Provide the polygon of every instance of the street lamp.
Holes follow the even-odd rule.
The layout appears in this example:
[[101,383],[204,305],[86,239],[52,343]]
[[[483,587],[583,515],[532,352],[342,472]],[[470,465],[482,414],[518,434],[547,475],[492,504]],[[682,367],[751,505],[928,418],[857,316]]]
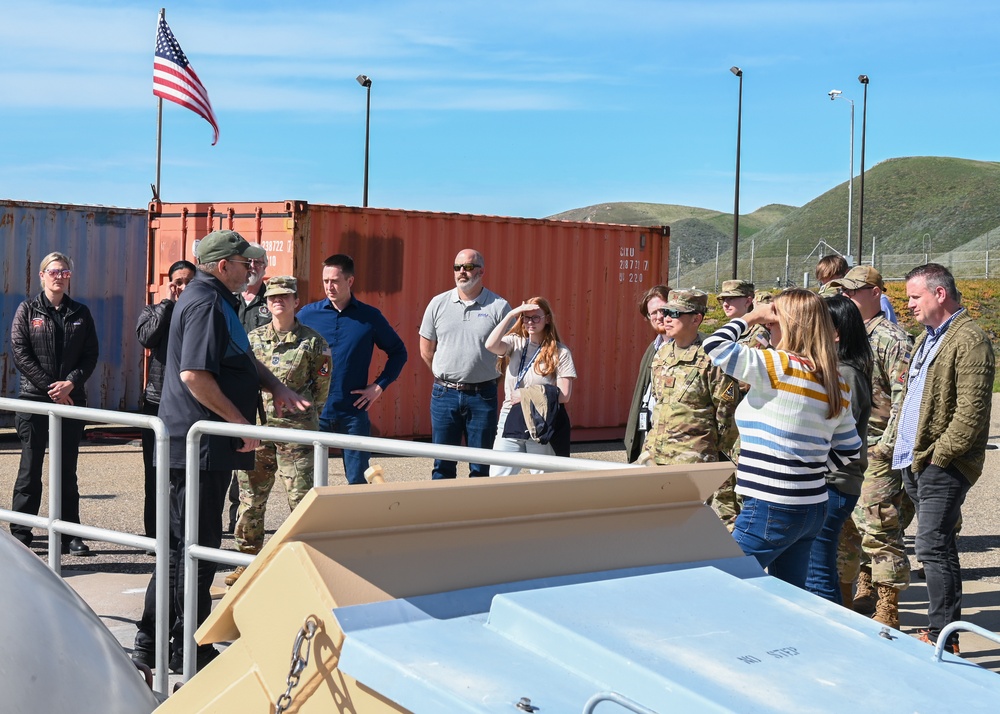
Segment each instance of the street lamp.
[[364,74],[359,74],[356,79],[359,84],[367,90],[366,126],[365,145],[364,179],[363,198],[363,208],[368,206],[369,161],[370,123],[371,90],[372,80]]
[[738,250],[739,208],[740,172],[741,134],[743,70],[736,66],[732,66],[730,71],[739,78],[738,122],[737,129],[736,160],[735,192],[734,209],[734,221],[732,255],[732,279],[738,279],[738,270],[737,266]]
[[853,184],[854,172],[854,138],[855,134],[854,125],[854,103],[852,99],[844,97],[841,90],[834,89],[827,93],[832,101],[839,98],[844,100],[850,103],[851,111],[850,148],[849,200],[848,204],[847,223],[847,245],[846,252],[849,257],[851,255],[852,231]]
[[866,135],[866,122],[867,94],[869,79],[867,75],[862,74],[857,78],[864,87],[862,133],[860,181],[859,224],[858,230],[857,253],[857,265],[863,264],[863,231],[864,197],[865,161]]

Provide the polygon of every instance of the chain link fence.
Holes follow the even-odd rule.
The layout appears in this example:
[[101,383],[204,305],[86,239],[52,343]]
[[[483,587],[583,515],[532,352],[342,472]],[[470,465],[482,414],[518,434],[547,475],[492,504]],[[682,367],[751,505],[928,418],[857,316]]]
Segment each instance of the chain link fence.
[[[902,280],[907,272],[917,266],[930,262],[942,263],[959,279],[983,279],[1000,278],[1000,250],[979,250],[950,251],[945,253],[877,253],[867,256],[863,264],[873,264],[887,281]],[[747,249],[747,255],[738,260],[738,278],[752,281],[758,289],[777,289],[800,286],[815,286],[814,268],[821,254],[776,256],[753,256],[751,251]],[[678,263],[674,249],[669,283],[672,287],[695,288],[709,292],[718,292],[722,281],[731,278],[731,257],[723,255],[713,261],[699,264],[684,261],[683,252]]]

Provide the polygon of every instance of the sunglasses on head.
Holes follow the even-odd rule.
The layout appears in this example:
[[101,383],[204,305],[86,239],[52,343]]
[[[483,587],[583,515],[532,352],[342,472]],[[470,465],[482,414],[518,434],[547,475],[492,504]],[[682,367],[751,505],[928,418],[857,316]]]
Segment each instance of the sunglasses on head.
[[472,263],[466,263],[462,264],[457,264],[453,265],[454,272],[458,272],[463,270],[466,272],[471,272],[476,269],[482,267],[480,265]]

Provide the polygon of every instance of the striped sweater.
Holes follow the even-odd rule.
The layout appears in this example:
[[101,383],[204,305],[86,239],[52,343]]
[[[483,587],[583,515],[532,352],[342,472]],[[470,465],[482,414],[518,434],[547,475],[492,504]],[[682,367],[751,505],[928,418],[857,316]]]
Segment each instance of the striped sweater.
[[860,456],[861,444],[850,405],[850,391],[843,379],[839,379],[843,409],[832,419],[826,418],[827,406],[826,392],[807,361],[793,354],[773,349],[756,349],[737,343],[748,328],[743,319],[735,319],[704,340],[703,348],[714,364],[733,377],[750,385],[750,390],[736,409],[735,416],[741,439],[741,448],[737,470],[737,493],[775,503],[798,505],[821,503],[827,500],[826,473],[837,471]]

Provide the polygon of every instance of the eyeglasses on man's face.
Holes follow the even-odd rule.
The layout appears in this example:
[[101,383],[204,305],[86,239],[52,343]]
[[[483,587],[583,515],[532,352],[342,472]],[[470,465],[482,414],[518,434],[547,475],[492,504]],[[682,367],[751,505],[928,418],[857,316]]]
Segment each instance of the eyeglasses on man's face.
[[227,259],[227,262],[240,264],[246,266],[247,271],[253,271],[254,267],[254,261],[250,260]]
[[471,272],[476,269],[482,267],[481,265],[473,263],[466,263],[462,264],[457,264],[453,265],[454,272],[459,272],[464,270],[466,272]]
[[49,269],[42,271],[52,279],[60,279],[58,278],[68,279],[72,277],[72,270],[66,269]]
[[865,285],[861,287],[853,289],[844,287],[838,287],[838,293],[845,296],[851,297],[863,290],[871,290],[876,286],[870,285]]

